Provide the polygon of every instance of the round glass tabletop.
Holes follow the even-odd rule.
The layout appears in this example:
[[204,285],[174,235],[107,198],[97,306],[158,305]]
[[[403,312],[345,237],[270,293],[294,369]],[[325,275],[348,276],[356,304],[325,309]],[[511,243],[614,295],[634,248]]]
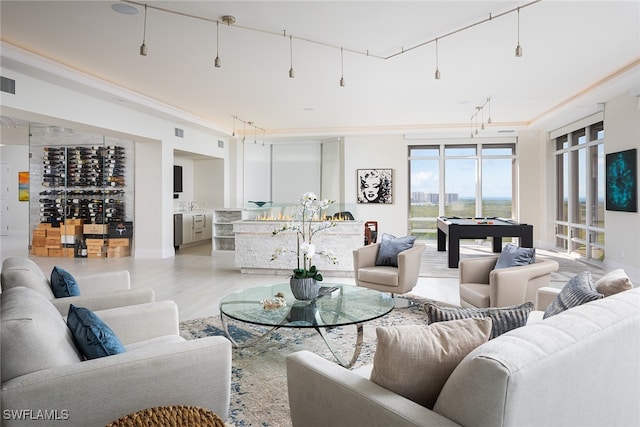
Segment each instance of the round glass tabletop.
[[[323,282],[321,286],[330,287],[336,287],[340,290],[332,295],[321,295],[311,301],[304,301],[296,300],[291,292],[289,284],[279,284],[255,287],[236,292],[225,296],[220,303],[220,311],[222,315],[240,321],[263,326],[301,328],[324,328],[363,323],[384,316],[394,308],[394,300],[391,295],[370,289],[351,285],[332,284]],[[286,304],[280,307],[273,307],[263,302],[273,299],[278,294],[283,294]]]

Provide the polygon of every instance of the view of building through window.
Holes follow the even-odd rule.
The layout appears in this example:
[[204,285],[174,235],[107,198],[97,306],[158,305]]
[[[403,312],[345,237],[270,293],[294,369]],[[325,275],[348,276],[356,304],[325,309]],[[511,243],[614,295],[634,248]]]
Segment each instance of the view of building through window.
[[603,121],[555,138],[556,174],[556,246],[569,252],[576,253],[588,260],[603,261],[605,237],[604,232],[605,190],[605,162]]
[[479,217],[493,217],[512,218],[516,215],[514,211],[515,189],[514,182],[516,160],[515,143],[483,142],[475,144],[446,144],[415,146],[409,147],[410,183],[410,204],[409,233],[421,239],[436,240],[437,232],[436,220],[438,216]]

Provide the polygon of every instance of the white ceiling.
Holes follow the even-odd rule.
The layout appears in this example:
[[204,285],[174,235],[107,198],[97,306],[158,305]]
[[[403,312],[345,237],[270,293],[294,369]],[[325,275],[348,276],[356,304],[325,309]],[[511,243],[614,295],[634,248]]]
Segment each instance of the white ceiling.
[[[266,136],[337,136],[352,133],[388,132],[401,133],[457,129],[468,132],[475,107],[491,97],[492,130],[516,129],[545,121],[551,112],[564,111],[577,118],[595,112],[596,104],[640,87],[640,1],[570,1],[544,0],[520,9],[520,42],[525,54],[518,59],[514,53],[517,42],[517,13],[499,14],[529,3],[520,1],[155,1],[148,4],[214,20],[230,14],[237,18],[236,26],[219,25],[221,69],[212,66],[216,51],[216,23],[148,9],[146,39],[148,57],[138,55],[143,33],[144,6],[136,16],[117,13],[110,7],[117,1],[0,1],[2,41],[187,112],[231,132],[234,114],[266,130]],[[387,59],[381,59],[438,37],[440,80],[435,80],[435,42]],[[289,40],[282,34],[293,35],[294,80],[288,77],[290,62]],[[344,47],[344,87],[340,87],[340,47]],[[449,36],[445,35],[491,16],[491,20]],[[20,64],[3,58],[3,68],[20,68]],[[252,31],[240,27],[252,27],[269,33]],[[370,57],[350,51],[370,52]]]

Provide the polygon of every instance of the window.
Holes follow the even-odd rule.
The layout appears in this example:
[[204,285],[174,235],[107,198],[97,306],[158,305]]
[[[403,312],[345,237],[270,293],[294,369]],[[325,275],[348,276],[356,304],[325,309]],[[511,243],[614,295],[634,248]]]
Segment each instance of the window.
[[558,248],[577,254],[589,261],[604,261],[604,199],[605,195],[604,136],[603,122],[596,123],[555,138],[556,176],[556,244]]
[[515,185],[514,187],[516,158],[515,153],[515,143],[484,143],[438,144],[409,147],[410,191],[410,204],[409,233],[421,239],[435,240],[437,236],[437,217],[441,216],[514,218]]

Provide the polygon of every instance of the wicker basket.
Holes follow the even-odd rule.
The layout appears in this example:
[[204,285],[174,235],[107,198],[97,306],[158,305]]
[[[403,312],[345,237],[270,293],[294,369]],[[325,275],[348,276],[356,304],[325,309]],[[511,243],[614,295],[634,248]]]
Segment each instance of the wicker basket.
[[202,427],[225,427],[225,423],[216,414],[209,410],[201,407],[176,405],[177,406],[164,406],[145,409],[132,414],[126,415],[110,423],[105,427],[191,427],[195,426]]

